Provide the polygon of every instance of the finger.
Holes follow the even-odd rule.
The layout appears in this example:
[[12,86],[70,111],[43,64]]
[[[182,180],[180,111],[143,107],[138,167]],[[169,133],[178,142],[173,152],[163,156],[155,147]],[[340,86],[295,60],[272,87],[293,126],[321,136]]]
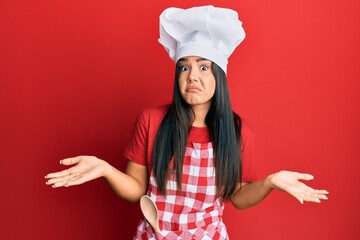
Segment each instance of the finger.
[[60,161],[60,164],[65,165],[73,165],[79,163],[81,159],[81,156],[79,156],[77,157],[67,158]]
[[45,178],[49,179],[54,178],[58,178],[63,177],[69,175],[70,175],[70,170],[68,169],[64,170],[59,172],[51,173],[45,176]]
[[52,188],[56,188],[63,187],[68,183],[68,180],[64,181],[56,182],[53,184],[52,183]]
[[329,198],[325,195],[328,193],[326,190],[315,190],[306,192],[305,193],[303,197],[305,201],[320,203],[322,199],[323,200],[327,200]]
[[315,190],[309,186],[307,186],[307,185],[302,183],[302,188],[304,192],[309,192],[314,193]]
[[55,188],[64,187],[68,186],[69,183],[73,181],[79,177],[79,175],[72,175],[68,178],[64,179],[61,181],[57,181],[52,184],[52,187]]
[[303,198],[304,194],[300,191],[293,189],[288,189],[287,192],[288,194],[296,199],[302,204],[303,204]]
[[289,193],[290,195],[296,199],[302,204],[303,204],[303,196],[302,198],[301,194],[295,193]]
[[300,194],[302,196],[309,194],[314,192],[314,189],[301,182],[299,182],[295,185],[290,186],[286,189],[285,189],[287,192],[295,194]]
[[90,176],[89,178],[89,174],[80,174],[73,178],[65,184],[65,187],[68,187],[82,184],[87,182],[93,179]]
[[50,185],[61,182],[68,181],[73,178],[79,175],[77,174],[68,174],[68,175],[60,177],[55,178],[51,178],[45,183],[48,185]]
[[310,174],[304,173],[296,173],[296,177],[301,180],[313,180],[314,178],[314,176]]
[[315,190],[313,191],[315,194],[322,195],[327,195],[329,192],[325,190]]
[[327,195],[329,192],[325,190],[319,190],[310,188],[312,187],[307,187],[306,190],[310,193],[316,195]]
[[314,190],[314,195],[320,199],[322,200],[326,200],[329,198],[325,195],[329,193],[325,190]]
[[78,174],[80,171],[80,169],[76,166],[78,165],[74,166],[68,169],[63,170],[59,172],[51,173],[45,176],[46,179],[57,178],[65,177],[65,176]]
[[304,199],[304,201],[317,203],[321,203],[321,201],[318,197],[312,196],[305,196]]
[[304,184],[301,184],[304,186],[294,188],[289,191],[289,194],[296,198],[296,199],[300,201],[301,205],[302,204],[305,202],[303,201],[319,202],[319,195],[314,193],[314,190],[310,187],[309,187]]
[[328,200],[328,197],[326,195],[322,195],[318,197],[320,198],[318,199],[327,200]]
[[326,190],[318,190],[320,194],[328,194],[330,193]]
[[89,181],[84,175],[80,175],[70,181],[68,181],[65,185],[65,187],[68,187],[82,184],[88,181]]
[[64,177],[70,175],[71,175],[72,171],[71,172],[72,168],[68,169],[66,169],[59,172],[51,173],[45,176],[45,178],[50,179],[55,178],[59,178]]

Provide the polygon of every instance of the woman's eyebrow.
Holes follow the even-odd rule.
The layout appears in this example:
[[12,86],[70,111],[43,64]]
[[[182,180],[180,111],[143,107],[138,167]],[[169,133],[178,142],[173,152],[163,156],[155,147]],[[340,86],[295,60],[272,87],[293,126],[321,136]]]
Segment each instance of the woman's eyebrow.
[[186,58],[181,58],[177,61],[180,62],[188,61],[188,59]]
[[[211,60],[204,58],[200,57],[196,59],[197,62],[204,61],[209,61]],[[177,61],[180,62],[188,62],[188,59],[184,57],[182,58],[181,58]]]
[[199,62],[202,61],[211,61],[209,59],[203,58],[199,58],[195,61]]

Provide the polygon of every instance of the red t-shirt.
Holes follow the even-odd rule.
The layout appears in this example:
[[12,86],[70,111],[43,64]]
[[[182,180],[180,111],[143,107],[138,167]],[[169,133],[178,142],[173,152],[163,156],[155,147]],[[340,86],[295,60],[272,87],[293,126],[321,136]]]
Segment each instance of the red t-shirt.
[[[136,121],[132,138],[124,152],[124,156],[128,159],[138,164],[147,166],[148,172],[148,176],[150,176],[152,165],[152,158],[153,148],[158,130],[163,118],[168,110],[168,106],[161,106],[153,108],[147,109],[141,112]],[[242,182],[251,182],[256,180],[256,173],[254,163],[254,136],[247,122],[242,119],[241,138],[241,148],[242,170]],[[188,143],[194,142],[199,143],[206,143],[211,141],[209,130],[207,127],[200,128],[198,127],[192,127],[188,139]]]

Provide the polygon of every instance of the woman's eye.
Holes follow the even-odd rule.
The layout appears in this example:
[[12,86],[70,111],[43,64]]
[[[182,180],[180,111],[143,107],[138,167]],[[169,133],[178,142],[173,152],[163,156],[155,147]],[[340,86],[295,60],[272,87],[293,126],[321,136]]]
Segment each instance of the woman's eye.
[[199,68],[204,71],[208,69],[208,67],[204,65],[203,65]]
[[189,69],[189,67],[187,66],[180,66],[180,70],[183,71],[188,71]]

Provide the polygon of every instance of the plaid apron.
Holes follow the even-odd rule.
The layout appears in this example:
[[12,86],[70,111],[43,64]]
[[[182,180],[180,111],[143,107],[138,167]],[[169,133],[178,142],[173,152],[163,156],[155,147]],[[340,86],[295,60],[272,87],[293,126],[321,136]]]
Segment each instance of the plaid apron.
[[213,156],[213,149],[211,141],[210,143],[192,143],[186,147],[186,149],[183,166],[182,185],[182,192],[177,190],[176,175],[172,169],[173,161],[170,164],[169,177],[167,183],[167,193],[166,197],[159,192],[156,183],[153,173],[151,173],[147,195],[155,202],[159,212],[159,226],[162,232],[155,232],[145,218],[139,223],[134,240],[144,239],[159,240],[189,239],[202,240],[224,240],[228,239],[226,228],[222,220],[224,204],[220,197],[216,193],[215,172]]

